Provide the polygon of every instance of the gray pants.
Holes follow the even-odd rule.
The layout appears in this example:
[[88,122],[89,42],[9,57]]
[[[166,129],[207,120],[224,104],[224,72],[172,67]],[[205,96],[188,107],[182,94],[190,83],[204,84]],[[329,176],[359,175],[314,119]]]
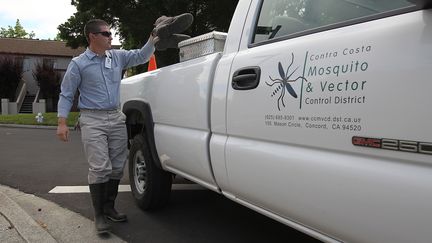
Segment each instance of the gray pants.
[[127,131],[125,123],[126,116],[120,111],[81,110],[81,115],[79,119],[81,128],[81,137],[86,157],[89,164],[88,183],[91,184],[102,183],[106,182],[110,179],[120,180],[123,175],[124,166],[127,159]]

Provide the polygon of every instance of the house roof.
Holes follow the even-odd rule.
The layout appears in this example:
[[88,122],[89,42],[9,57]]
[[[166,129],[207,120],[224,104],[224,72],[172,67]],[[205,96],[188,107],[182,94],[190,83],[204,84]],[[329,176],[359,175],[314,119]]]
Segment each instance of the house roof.
[[30,39],[10,38],[0,38],[0,54],[4,53],[8,54],[23,55],[41,55],[45,56],[68,57],[74,57],[80,54],[85,51],[85,48],[81,47],[74,49],[66,46],[66,42],[61,41],[41,40]]

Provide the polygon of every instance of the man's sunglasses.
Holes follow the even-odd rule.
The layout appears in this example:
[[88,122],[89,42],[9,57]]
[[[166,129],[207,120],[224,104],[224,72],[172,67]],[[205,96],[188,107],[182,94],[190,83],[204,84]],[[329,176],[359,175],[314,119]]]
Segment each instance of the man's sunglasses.
[[106,37],[108,37],[112,36],[112,33],[108,31],[102,31],[100,32],[93,32],[93,34],[100,34]]

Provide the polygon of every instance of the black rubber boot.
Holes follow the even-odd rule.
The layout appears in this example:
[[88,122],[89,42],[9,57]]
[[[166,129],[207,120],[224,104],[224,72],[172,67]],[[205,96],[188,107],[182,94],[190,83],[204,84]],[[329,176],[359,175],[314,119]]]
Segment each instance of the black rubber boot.
[[115,222],[122,222],[127,221],[127,217],[125,214],[117,212],[114,207],[116,198],[118,193],[118,188],[120,180],[116,180],[110,179],[106,185],[106,190],[107,194],[106,195],[106,200],[104,206],[104,215],[109,219]]
[[181,33],[187,29],[189,28],[193,21],[193,15],[189,13],[185,13],[172,17],[162,16],[155,21],[155,27],[152,32],[154,36],[158,36],[158,37],[163,39],[167,38],[171,35]]
[[182,34],[174,34],[166,38],[161,38],[157,36],[154,39],[154,45],[157,51],[163,51],[169,48],[178,48],[179,41],[180,42],[186,40],[192,37]]
[[106,196],[106,187],[107,183],[99,183],[97,184],[90,184],[89,186],[93,205],[94,209],[94,215],[95,227],[98,234],[106,233],[110,231],[110,226],[106,221],[103,213],[103,209]]

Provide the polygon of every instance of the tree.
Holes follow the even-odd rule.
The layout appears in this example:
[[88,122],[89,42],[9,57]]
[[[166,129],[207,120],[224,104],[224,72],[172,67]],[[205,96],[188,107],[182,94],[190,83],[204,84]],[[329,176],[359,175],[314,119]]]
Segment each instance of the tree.
[[23,62],[22,58],[7,56],[0,57],[0,98],[6,98],[11,101],[15,101],[15,97],[16,91],[20,82],[22,78],[23,72]]
[[94,15],[87,11],[83,12],[77,11],[74,15],[69,18],[68,21],[58,26],[59,31],[58,36],[59,38],[66,41],[66,45],[70,47],[75,49],[81,46],[87,46],[87,42],[84,33],[84,29],[85,23],[89,20],[93,18],[101,18]]
[[[83,29],[85,24],[89,19],[96,18],[103,19],[117,29],[124,48],[128,49],[141,47],[147,40],[153,28],[153,24],[156,19],[162,15],[173,16],[186,12],[192,13],[195,19],[190,29],[185,32],[186,35],[197,36],[215,30],[227,32],[232,15],[237,4],[238,0],[72,0],[72,4],[77,7],[77,12],[66,22],[62,24],[58,27],[62,39],[67,41],[67,45],[74,48],[81,46],[86,46],[86,41],[83,35]],[[156,52],[157,59],[159,67],[169,65],[178,62],[178,50],[170,49],[162,52]]]
[[0,30],[0,37],[7,38],[25,38],[32,39],[35,37],[35,33],[33,31],[29,33],[24,29],[19,20],[18,18],[14,27],[10,26],[7,27],[9,28],[5,28],[1,27]]
[[53,66],[48,63],[43,62],[37,64],[35,69],[33,72],[33,76],[37,83],[40,88],[41,97],[47,100],[48,111],[56,111],[57,109],[56,105],[58,101],[60,90],[61,76],[59,72],[55,70]]

